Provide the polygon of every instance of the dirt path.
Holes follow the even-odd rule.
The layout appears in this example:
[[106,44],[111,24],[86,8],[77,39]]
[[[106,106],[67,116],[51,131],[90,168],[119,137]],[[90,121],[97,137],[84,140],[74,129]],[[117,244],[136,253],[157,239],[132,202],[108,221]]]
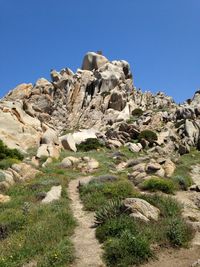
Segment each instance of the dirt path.
[[157,255],[158,259],[150,262],[146,264],[141,266],[142,267],[191,267],[193,263],[197,261],[200,257],[200,247],[196,246],[189,249],[176,249],[178,250],[170,249],[168,250],[166,249]]
[[83,210],[83,206],[81,202],[77,188],[80,179],[88,179],[83,177],[78,179],[70,181],[69,186],[69,196],[72,202],[71,205],[74,216],[78,222],[78,226],[76,227],[75,232],[72,238],[75,247],[77,260],[75,262],[71,267],[102,267],[104,266],[102,262],[101,257],[102,251],[100,245],[95,237],[95,229],[90,228],[94,221],[94,214],[91,212],[87,212]]
[[[179,202],[183,204],[183,216],[197,229],[194,239],[192,240],[190,249],[181,249],[177,250],[171,249],[166,249],[157,253],[158,260],[153,261],[141,266],[146,267],[191,267],[194,262],[200,259],[200,209],[196,206],[195,201],[200,197],[200,193],[193,191],[180,191],[176,193],[175,197]],[[200,184],[200,165],[195,165],[192,169],[191,174],[194,184]]]

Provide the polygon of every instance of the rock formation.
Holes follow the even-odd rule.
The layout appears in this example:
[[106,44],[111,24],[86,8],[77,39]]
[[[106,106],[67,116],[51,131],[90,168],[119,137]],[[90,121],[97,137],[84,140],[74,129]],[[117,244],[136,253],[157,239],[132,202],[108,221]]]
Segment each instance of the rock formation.
[[[123,60],[119,61],[110,61],[102,55],[92,52],[88,52],[84,57],[81,69],[74,73],[68,68],[62,69],[59,73],[55,70],[51,70],[51,82],[41,77],[34,85],[30,84],[21,84],[7,94],[0,102],[0,137],[9,147],[18,148],[25,152],[28,147],[41,144],[40,149],[37,154],[38,158],[43,155],[53,157],[59,154],[59,143],[61,142],[65,148],[67,145],[71,150],[76,151],[75,142],[71,136],[66,136],[55,142],[45,141],[48,131],[56,131],[58,135],[63,135],[63,133],[70,130],[89,129],[94,129],[92,131],[101,133],[108,146],[113,147],[118,147],[126,144],[133,151],[138,151],[148,143],[143,140],[136,144],[129,143],[133,138],[137,139],[141,131],[148,129],[156,132],[158,137],[157,141],[153,145],[152,149],[156,150],[158,154],[170,153],[176,151],[181,154],[189,152],[191,146],[200,147],[199,131],[200,129],[200,110],[199,106],[200,98],[200,91],[196,92],[194,97],[181,105],[174,103],[173,99],[160,92],[154,95],[150,92],[143,92],[135,88],[133,82],[133,77],[128,62]],[[134,111],[141,108],[142,112],[141,116],[135,116]]]

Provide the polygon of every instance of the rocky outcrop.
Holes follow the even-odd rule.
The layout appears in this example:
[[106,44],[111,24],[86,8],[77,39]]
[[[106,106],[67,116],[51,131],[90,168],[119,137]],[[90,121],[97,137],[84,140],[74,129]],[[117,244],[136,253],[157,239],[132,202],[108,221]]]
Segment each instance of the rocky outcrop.
[[30,165],[26,163],[23,162],[18,164],[13,164],[11,168],[9,168],[6,170],[0,170],[0,178],[1,176],[0,185],[0,191],[8,188],[16,183],[26,181],[32,179],[39,173],[41,173],[36,169],[34,168]]
[[[147,129],[155,131],[158,137],[157,142],[154,142],[152,150],[160,156],[166,156],[175,153],[184,154],[190,151],[190,147],[193,146],[200,148],[200,110],[199,106],[200,100],[200,94],[198,90],[194,97],[182,105],[175,104],[172,98],[167,96],[162,91],[154,95],[150,92],[144,92],[135,88],[133,82],[133,76],[129,64],[125,60],[114,61],[110,61],[100,53],[88,52],[83,59],[82,69],[78,69],[75,74],[68,68],[63,69],[59,72],[55,70],[51,70],[51,82],[43,78],[38,79],[34,85],[30,84],[21,84],[7,94],[0,103],[0,138],[10,147],[18,148],[24,151],[29,147],[41,144],[37,156],[57,157],[59,153],[58,144],[48,144],[48,135],[52,129],[61,135],[65,131],[72,130],[88,129],[88,132],[80,131],[74,134],[63,137],[59,140],[64,148],[76,151],[76,145],[84,140],[83,136],[90,138],[96,138],[97,131],[104,135],[104,140],[109,148],[119,147],[126,144],[135,153],[140,152],[141,146],[144,148],[150,145],[146,140],[141,140],[135,144],[130,143],[134,138],[137,142],[140,132]],[[134,114],[135,109],[141,109],[139,116]]]

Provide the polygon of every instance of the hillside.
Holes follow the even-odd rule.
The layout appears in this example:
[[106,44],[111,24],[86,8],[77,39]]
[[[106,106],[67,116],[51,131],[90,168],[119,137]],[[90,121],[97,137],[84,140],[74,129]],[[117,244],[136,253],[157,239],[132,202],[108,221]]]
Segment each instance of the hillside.
[[117,266],[124,267],[142,265],[147,267],[154,266],[200,266],[200,106],[200,90],[182,104],[176,104],[173,99],[162,92],[154,94],[136,88],[129,64],[124,60],[110,61],[100,53],[88,52],[84,57],[81,68],[74,74],[68,67],[59,71],[51,70],[51,81],[41,78],[34,84],[20,84],[0,100],[0,241],[0,267],[35,267],[65,266],[78,267]]

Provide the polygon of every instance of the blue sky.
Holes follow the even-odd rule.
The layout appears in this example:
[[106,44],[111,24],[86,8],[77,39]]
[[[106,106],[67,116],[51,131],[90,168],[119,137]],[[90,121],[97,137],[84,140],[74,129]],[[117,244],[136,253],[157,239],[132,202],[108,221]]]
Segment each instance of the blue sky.
[[134,83],[136,87],[155,92],[161,90],[174,97],[176,101],[180,102],[192,96],[196,90],[200,88],[200,0],[194,0],[93,0],[0,0],[0,97],[18,84],[25,82],[34,82],[41,77],[49,78],[50,69],[60,70],[61,68],[68,67],[75,71],[81,65],[84,54],[88,51],[102,50],[104,55],[111,60],[118,59],[124,59],[130,62],[134,77]]

